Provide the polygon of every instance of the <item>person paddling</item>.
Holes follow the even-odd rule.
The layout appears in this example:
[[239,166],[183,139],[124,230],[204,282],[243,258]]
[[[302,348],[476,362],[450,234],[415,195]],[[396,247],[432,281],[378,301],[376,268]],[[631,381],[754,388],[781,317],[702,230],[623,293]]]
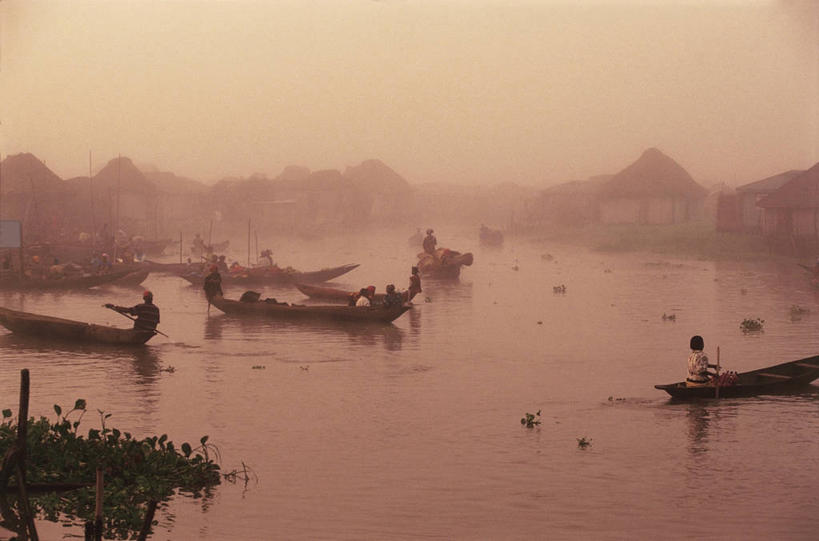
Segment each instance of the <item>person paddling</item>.
[[144,330],[156,332],[156,328],[160,320],[160,310],[153,302],[153,295],[151,291],[147,290],[143,294],[143,303],[130,307],[117,306],[109,303],[104,305],[105,307],[116,311],[123,314],[129,314],[135,316],[134,323],[134,329]]

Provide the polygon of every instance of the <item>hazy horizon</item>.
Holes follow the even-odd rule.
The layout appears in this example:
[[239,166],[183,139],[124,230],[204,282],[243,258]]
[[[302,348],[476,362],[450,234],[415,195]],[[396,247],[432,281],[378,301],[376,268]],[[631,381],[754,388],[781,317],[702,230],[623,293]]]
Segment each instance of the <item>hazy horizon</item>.
[[260,173],[275,177],[286,165],[303,165],[313,170],[342,168],[378,158],[414,184],[430,182],[550,184],[616,172],[636,160],[645,149],[655,146],[686,168],[697,181],[743,184],[788,170],[810,168],[819,158],[819,7],[810,2],[671,2],[658,6],[636,1],[555,2],[373,1],[192,2],[12,1],[0,2],[0,155],[32,152],[63,178],[87,175],[89,149],[96,169],[118,155],[205,182]]

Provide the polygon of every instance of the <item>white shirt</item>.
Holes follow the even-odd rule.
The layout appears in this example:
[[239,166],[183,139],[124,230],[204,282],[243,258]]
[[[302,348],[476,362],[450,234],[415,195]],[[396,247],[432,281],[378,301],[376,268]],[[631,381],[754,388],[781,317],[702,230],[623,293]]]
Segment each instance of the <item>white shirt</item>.
[[356,306],[359,307],[366,306],[370,306],[370,302],[368,298],[362,295],[361,295],[356,302]]

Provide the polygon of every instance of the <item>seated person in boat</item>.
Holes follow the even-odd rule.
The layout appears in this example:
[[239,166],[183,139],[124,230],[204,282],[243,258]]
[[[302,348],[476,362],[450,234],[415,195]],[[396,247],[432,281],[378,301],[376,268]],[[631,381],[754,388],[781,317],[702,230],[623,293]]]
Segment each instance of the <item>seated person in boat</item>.
[[259,266],[273,267],[274,263],[272,259],[272,252],[270,249],[266,249],[261,252],[259,260]]
[[362,288],[359,292],[358,296],[355,303],[355,307],[366,307],[372,305],[369,296],[369,288]]
[[395,287],[392,283],[386,286],[386,294],[383,303],[386,308],[391,308],[395,306],[399,306],[403,304],[403,298],[401,294],[397,292]]
[[712,379],[717,375],[716,372],[709,372],[708,369],[711,368],[717,369],[717,365],[710,364],[707,355],[703,352],[704,346],[704,341],[701,336],[695,335],[690,340],[691,353],[688,358],[687,367],[688,365],[688,374],[686,380],[686,386],[706,386],[712,384]]
[[206,297],[209,300],[216,296],[223,296],[223,292],[221,286],[221,276],[219,273],[217,265],[213,264],[210,267],[210,273],[205,278],[203,286],[203,290],[205,291]]
[[134,329],[154,331],[160,321],[160,313],[159,309],[153,302],[153,295],[151,291],[147,290],[143,293],[143,303],[137,305],[132,307],[125,307],[108,304],[104,306],[124,314],[129,314],[135,316],[134,325]]
[[412,300],[418,293],[422,292],[421,285],[421,281],[419,273],[419,270],[417,266],[413,266],[411,269],[411,275],[409,279],[408,297],[408,301]]
[[427,229],[426,236],[423,241],[423,248],[425,252],[434,256],[437,243],[437,238],[432,234],[434,233],[433,229]]
[[227,273],[229,270],[228,266],[226,262],[226,258],[223,254],[218,257],[217,263],[217,267],[220,272],[222,272]]

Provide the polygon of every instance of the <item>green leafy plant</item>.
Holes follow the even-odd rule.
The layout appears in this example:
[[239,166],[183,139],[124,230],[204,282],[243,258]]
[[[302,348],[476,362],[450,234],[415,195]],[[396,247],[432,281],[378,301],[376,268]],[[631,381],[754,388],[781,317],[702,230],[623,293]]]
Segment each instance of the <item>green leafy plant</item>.
[[[64,415],[60,405],[53,406],[58,418],[53,422],[44,417],[29,419],[27,435],[26,481],[30,484],[68,484],[82,487],[68,492],[42,494],[31,498],[32,509],[39,517],[79,526],[94,517],[95,493],[93,486],[97,468],[103,469],[105,482],[104,495],[104,529],[106,538],[126,539],[138,533],[144,520],[145,509],[151,500],[163,506],[174,493],[186,493],[194,497],[209,497],[210,489],[221,482],[220,467],[209,455],[219,458],[218,450],[203,436],[195,449],[186,441],[178,449],[166,434],[137,439],[128,432],[106,426],[106,421],[113,415],[100,410],[100,429],[88,429],[87,434],[81,434],[78,429],[86,408],[86,400],[77,400],[73,408]],[[10,410],[4,410],[0,430],[0,456],[4,455],[17,438],[17,427]]]
[[591,438],[587,438],[584,436],[585,437],[577,438],[578,447],[581,449],[585,449],[590,446],[592,441]]
[[762,332],[764,325],[764,320],[759,318],[753,319],[744,319],[740,325],[740,329],[741,329],[743,333]]
[[524,417],[520,419],[521,424],[528,428],[532,428],[537,425],[541,425],[540,415],[541,417],[541,410],[538,410],[535,415],[528,412],[526,412]]

